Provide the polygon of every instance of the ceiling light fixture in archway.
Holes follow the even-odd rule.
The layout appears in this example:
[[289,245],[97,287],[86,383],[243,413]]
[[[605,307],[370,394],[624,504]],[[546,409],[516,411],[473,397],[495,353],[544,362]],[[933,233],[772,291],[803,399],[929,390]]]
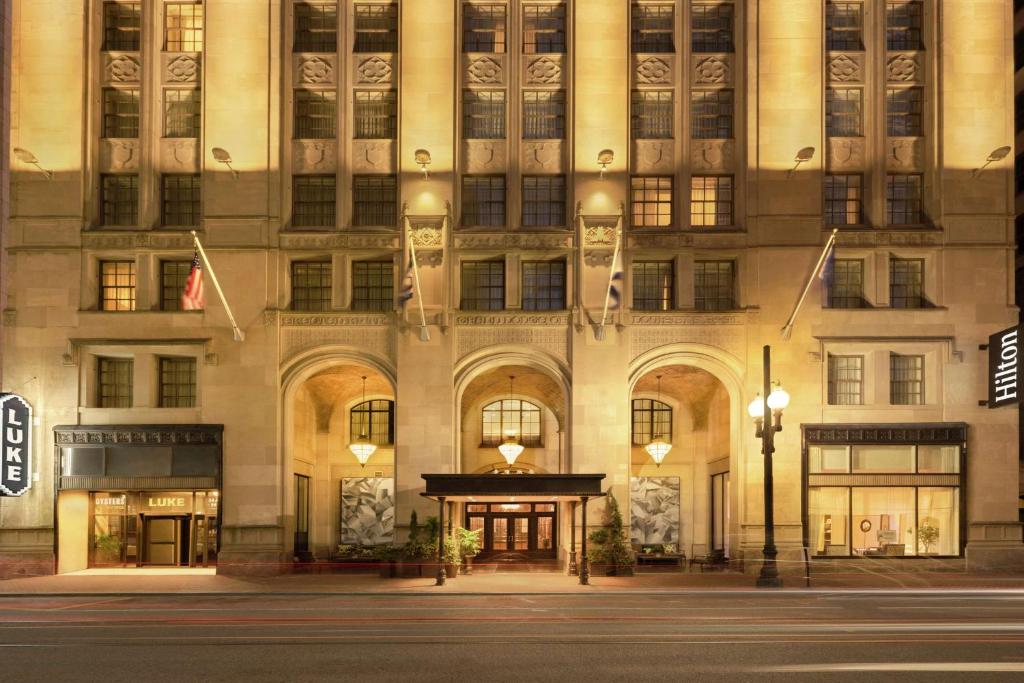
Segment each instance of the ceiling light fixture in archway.
[[[369,440],[366,431],[366,422],[361,425],[360,436],[348,445],[349,449],[356,458],[363,468],[368,460],[376,450],[377,446]],[[362,403],[365,403],[365,386],[366,376],[362,376]]]
[[[524,448],[517,435],[513,432],[506,435],[503,441],[497,448],[510,467],[513,465],[518,457],[523,452]],[[509,377],[510,383],[509,403],[510,409],[513,393],[514,376]]]
[[[645,450],[659,468],[660,465],[672,448],[672,444],[667,441],[661,435],[655,434],[651,441],[645,446]],[[657,375],[658,387],[658,402],[661,403],[661,391],[660,389],[661,375]],[[657,427],[652,420],[652,430]]]

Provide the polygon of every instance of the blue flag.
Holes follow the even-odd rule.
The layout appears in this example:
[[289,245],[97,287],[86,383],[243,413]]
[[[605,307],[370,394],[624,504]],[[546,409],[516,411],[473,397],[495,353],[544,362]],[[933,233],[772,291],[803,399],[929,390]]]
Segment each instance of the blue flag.
[[403,278],[401,289],[398,296],[398,307],[403,310],[407,302],[413,297],[414,287],[414,266],[411,255],[409,265]]
[[620,270],[616,270],[612,275],[609,293],[610,301],[610,309],[614,310],[619,308],[621,304],[621,286],[623,279],[623,272]]
[[826,257],[818,274],[819,279],[823,282],[826,289],[830,288],[833,280],[835,261],[835,246],[834,241],[830,244]]

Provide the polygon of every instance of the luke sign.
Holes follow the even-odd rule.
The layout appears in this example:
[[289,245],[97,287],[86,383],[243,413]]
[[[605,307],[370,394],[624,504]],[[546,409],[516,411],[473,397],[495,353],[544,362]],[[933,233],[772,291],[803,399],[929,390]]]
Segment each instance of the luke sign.
[[11,496],[20,496],[31,488],[32,474],[31,456],[32,452],[31,436],[32,430],[32,407],[21,397],[14,394],[2,394],[0,398],[0,495]]

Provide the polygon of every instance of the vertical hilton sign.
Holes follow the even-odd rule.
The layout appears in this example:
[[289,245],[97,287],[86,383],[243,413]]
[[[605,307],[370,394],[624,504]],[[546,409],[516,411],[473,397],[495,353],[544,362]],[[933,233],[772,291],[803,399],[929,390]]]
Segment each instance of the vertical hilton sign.
[[32,412],[31,406],[20,396],[13,394],[2,394],[0,398],[0,495],[20,496],[31,488],[32,474],[31,458],[32,450],[31,446]]
[[1020,361],[1021,341],[1020,328],[1015,326],[990,336],[988,346],[989,368],[988,379],[989,391],[988,408],[1020,403],[1021,382]]

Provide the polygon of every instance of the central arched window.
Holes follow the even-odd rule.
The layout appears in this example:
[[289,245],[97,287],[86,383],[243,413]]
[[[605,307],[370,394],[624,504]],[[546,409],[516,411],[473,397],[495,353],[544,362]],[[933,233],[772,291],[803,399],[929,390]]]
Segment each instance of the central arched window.
[[648,444],[656,437],[661,437],[667,441],[672,442],[672,407],[662,402],[651,399],[632,399],[632,444],[642,446]]
[[484,406],[482,413],[482,446],[498,446],[510,434],[518,436],[522,445],[528,447],[542,447],[541,430],[541,410],[537,405],[517,399],[503,399]]
[[351,409],[350,418],[350,433],[353,438],[365,433],[369,441],[377,445],[392,445],[394,441],[393,417],[394,413],[394,401],[379,399],[366,401],[358,404]]

